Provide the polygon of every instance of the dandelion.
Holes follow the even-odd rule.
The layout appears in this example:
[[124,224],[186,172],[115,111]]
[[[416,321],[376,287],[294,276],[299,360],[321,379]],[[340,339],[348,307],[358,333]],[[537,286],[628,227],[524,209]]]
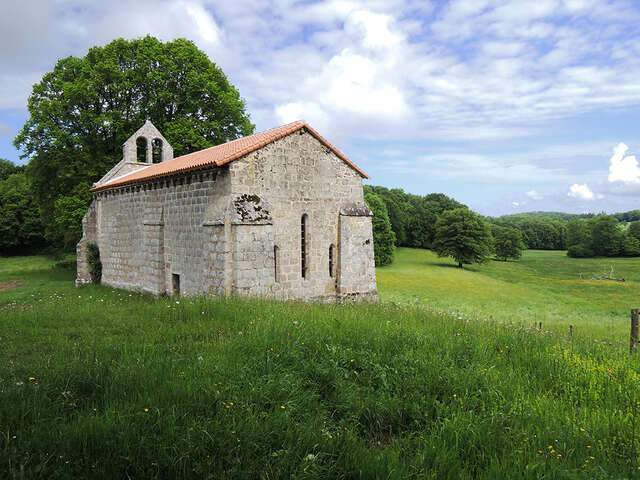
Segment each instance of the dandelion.
[[579,431],[580,430],[582,432],[586,431],[583,429],[585,428],[580,427]]
[[144,412],[147,413],[149,412],[149,408],[144,408]]
[[228,409],[231,407],[229,405],[225,405],[225,408]]
[[453,396],[453,398],[457,398],[457,394],[454,393]]
[[589,445],[587,445],[586,448],[589,449],[592,447]]
[[279,408],[284,409],[287,407],[285,405],[280,405],[282,406]]
[[542,450],[538,450],[538,454],[543,454],[543,451]]
[[32,376],[27,379],[30,381],[35,381],[35,377],[32,377]]
[[355,363],[353,362],[356,360],[352,359],[350,361],[351,363]]

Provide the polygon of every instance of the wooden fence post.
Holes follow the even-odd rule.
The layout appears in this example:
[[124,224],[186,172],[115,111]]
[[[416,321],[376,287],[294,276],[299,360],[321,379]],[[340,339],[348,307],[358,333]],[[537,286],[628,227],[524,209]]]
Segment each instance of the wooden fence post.
[[637,349],[638,345],[639,319],[638,309],[631,309],[631,319],[630,342],[630,354],[634,353]]

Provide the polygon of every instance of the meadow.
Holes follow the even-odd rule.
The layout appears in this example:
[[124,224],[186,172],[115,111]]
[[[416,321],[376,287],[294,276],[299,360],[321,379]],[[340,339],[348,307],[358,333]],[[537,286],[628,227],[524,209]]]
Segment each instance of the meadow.
[[[419,305],[432,311],[463,315],[467,318],[494,319],[501,322],[514,323],[527,327],[542,323],[544,329],[567,334],[570,325],[574,325],[574,335],[628,342],[631,308],[640,308],[640,258],[602,258],[574,259],[567,257],[564,251],[525,250],[522,260],[508,262],[494,261],[481,265],[466,265],[462,271],[451,259],[439,257],[429,250],[400,248],[396,250],[395,262],[390,266],[377,269],[377,281],[381,300],[406,305]],[[612,266],[615,278],[625,278],[624,282],[592,279],[604,275],[610,275]]]
[[[638,478],[638,421],[640,413],[640,356],[630,356],[623,340],[628,304],[621,307],[619,326],[617,304],[634,301],[633,260],[616,260],[615,273],[630,278],[622,287],[599,281],[587,294],[574,284],[574,268],[600,270],[598,262],[571,264],[550,253],[529,252],[521,262],[493,263],[460,271],[425,251],[399,250],[396,265],[377,270],[382,303],[333,305],[271,302],[261,300],[152,297],[101,286],[73,287],[73,272],[43,257],[0,258],[0,478],[363,478]],[[569,340],[561,325],[574,309],[580,334]],[[545,322],[558,327],[537,331],[532,324],[546,311]],[[529,308],[509,312],[526,300]],[[520,300],[504,298],[520,293]]]

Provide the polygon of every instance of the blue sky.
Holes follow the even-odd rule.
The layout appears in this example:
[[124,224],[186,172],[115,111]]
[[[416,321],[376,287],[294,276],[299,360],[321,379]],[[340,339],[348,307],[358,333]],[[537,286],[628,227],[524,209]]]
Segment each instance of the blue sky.
[[611,212],[640,208],[640,168],[634,154],[640,151],[640,4],[630,0],[477,0],[427,1],[387,0],[358,1],[340,0],[321,2],[299,1],[118,0],[108,2],[63,0],[4,2],[0,7],[0,30],[4,32],[0,62],[0,156],[22,163],[11,141],[27,117],[26,104],[31,86],[63,56],[83,56],[91,45],[103,45],[116,37],[133,38],[151,34],[163,40],[190,38],[220,66],[241,93],[258,131],[298,119],[304,119],[373,177],[370,182],[419,194],[442,192],[489,216],[535,210]]

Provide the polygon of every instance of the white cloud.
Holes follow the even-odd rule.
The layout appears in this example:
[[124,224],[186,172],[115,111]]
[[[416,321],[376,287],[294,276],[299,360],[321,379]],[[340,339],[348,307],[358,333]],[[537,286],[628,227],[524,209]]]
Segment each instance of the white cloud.
[[512,205],[515,208],[522,206],[523,206],[527,203],[523,202],[520,202],[514,201],[513,200]]
[[595,194],[588,186],[587,184],[574,184],[570,186],[567,196],[578,199],[583,200],[588,200],[590,201],[603,198],[603,195],[599,194]]
[[628,150],[628,146],[623,143],[619,143],[614,149],[614,154],[610,159],[609,174],[608,178],[609,182],[621,182],[626,184],[631,183],[640,183],[640,168],[637,160],[635,156],[624,156]]
[[345,28],[352,26],[362,31],[363,35],[363,46],[370,48],[390,48],[398,44],[402,41],[402,37],[395,28],[392,32],[393,17],[389,15],[377,13],[365,10],[359,10],[354,12],[349,16]]
[[531,189],[525,193],[525,195],[534,200],[542,200],[544,197],[538,193],[535,189]]

